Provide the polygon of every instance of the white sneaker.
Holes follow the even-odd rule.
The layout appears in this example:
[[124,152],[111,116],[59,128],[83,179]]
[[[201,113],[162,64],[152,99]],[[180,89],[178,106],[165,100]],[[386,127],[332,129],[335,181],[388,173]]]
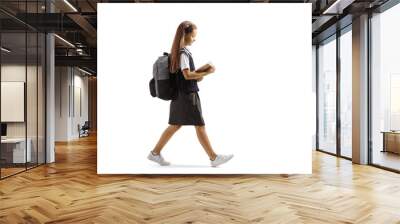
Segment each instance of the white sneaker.
[[233,158],[233,154],[228,154],[230,155],[217,155],[215,159],[211,161],[211,166],[214,167],[218,166],[227,162],[231,159]]
[[150,152],[147,158],[150,160],[155,162],[162,166],[167,166],[171,164],[165,160],[162,156],[161,154],[157,155],[155,155],[151,152]]

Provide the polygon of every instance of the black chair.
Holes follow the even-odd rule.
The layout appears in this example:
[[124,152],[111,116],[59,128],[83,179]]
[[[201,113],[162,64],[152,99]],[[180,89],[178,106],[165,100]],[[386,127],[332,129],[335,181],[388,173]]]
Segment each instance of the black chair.
[[78,125],[79,134],[79,138],[82,137],[87,137],[89,134],[90,124],[89,126],[89,121],[85,121],[84,125],[80,127],[80,125]]

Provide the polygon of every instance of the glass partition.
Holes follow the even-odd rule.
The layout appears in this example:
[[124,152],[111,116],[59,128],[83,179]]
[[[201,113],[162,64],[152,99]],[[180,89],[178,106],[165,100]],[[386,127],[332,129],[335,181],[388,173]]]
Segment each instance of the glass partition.
[[37,32],[27,32],[27,50],[28,54],[27,69],[27,108],[26,106],[27,114],[27,141],[28,145],[27,150],[30,150],[30,159],[27,164],[28,169],[29,168],[37,165],[37,159],[38,155],[37,151],[38,147],[37,141],[38,127],[38,100],[37,102],[38,94],[38,87],[37,89],[38,81],[38,65],[37,67],[38,59],[38,52],[37,43],[38,39]]
[[324,151],[336,154],[336,88],[336,36],[334,35],[325,42],[320,44],[318,48],[318,118],[318,149]]
[[340,149],[341,155],[350,158],[352,157],[352,37],[351,26],[348,26],[343,32],[340,37],[340,120],[341,124],[340,126],[341,130],[340,133],[341,145]]
[[372,47],[371,52],[372,63],[371,82],[371,122],[372,152],[371,157],[372,163],[376,165],[400,171],[400,65],[399,61],[400,55],[400,34],[398,31],[398,24],[400,20],[400,6],[399,4],[382,13],[373,15],[371,22]]
[[0,106],[1,116],[2,136],[0,149],[1,153],[2,168],[1,172],[2,178],[22,171],[26,169],[26,162],[30,162],[32,152],[27,144],[26,139],[26,83],[27,68],[26,63],[27,50],[26,45],[26,32],[12,33],[2,33],[1,35],[1,45],[2,49],[1,56],[1,108]]
[[[15,16],[0,11],[0,45],[1,49],[0,64],[0,90],[1,95],[0,100],[1,141],[0,148],[0,177],[1,179],[39,165],[45,163],[45,69],[45,61],[46,57],[45,46],[46,42],[44,33],[29,25],[30,21],[27,23],[22,22],[14,17],[23,16],[25,12],[32,13],[44,13],[44,1],[0,1],[0,7],[15,10]],[[37,18],[33,15],[32,19]]]

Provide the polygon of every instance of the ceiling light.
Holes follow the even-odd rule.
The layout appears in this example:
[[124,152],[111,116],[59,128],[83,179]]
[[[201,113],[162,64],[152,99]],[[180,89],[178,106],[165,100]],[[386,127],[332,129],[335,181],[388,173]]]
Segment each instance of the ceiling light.
[[54,35],[65,43],[74,48],[75,48],[75,45],[74,45],[60,36],[56,34],[54,34]]
[[1,50],[7,53],[10,53],[12,51],[6,48],[2,47],[1,47]]
[[84,73],[89,75],[92,76],[92,74],[87,71],[82,69],[78,67],[78,69]]
[[354,2],[356,0],[337,0],[325,10],[324,11],[322,14],[339,14],[343,13],[343,9],[344,9]]
[[70,8],[76,12],[78,12],[78,10],[69,2],[67,1],[69,0],[64,0],[64,1]]

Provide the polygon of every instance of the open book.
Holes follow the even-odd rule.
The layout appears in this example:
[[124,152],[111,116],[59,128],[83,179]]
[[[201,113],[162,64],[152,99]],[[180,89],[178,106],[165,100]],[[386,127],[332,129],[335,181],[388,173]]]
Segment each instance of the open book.
[[203,72],[211,68],[213,65],[211,62],[209,62],[204,65],[197,69],[196,68],[196,72]]

